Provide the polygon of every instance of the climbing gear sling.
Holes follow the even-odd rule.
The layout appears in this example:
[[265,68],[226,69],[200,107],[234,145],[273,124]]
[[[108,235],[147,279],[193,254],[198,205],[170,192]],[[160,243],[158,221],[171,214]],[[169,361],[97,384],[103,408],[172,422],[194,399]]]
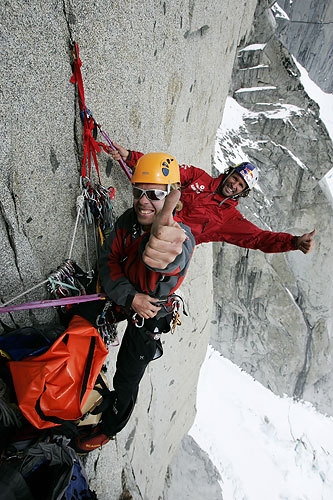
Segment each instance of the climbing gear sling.
[[[116,150],[116,149],[109,137],[98,122],[94,118],[90,110],[86,107],[85,100],[83,80],[81,70],[82,62],[80,58],[78,44],[74,42],[72,48],[73,70],[73,74],[70,80],[72,83],[77,85],[78,93],[79,106],[84,129],[84,153],[82,161],[82,174],[84,178],[86,174],[86,161],[88,164],[88,172],[91,167],[91,155],[93,158],[98,171],[96,154],[102,147],[107,153],[109,149]],[[103,137],[107,141],[108,146],[101,142],[97,142],[92,135],[92,131],[96,135],[97,128],[99,129]],[[129,168],[121,158],[119,162],[126,175],[130,179],[132,174]]]

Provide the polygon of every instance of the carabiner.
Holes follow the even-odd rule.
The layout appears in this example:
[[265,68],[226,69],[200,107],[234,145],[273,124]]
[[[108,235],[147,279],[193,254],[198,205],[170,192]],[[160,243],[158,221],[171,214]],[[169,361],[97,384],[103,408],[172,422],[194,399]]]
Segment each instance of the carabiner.
[[[144,325],[144,318],[143,318],[136,313],[134,313],[132,317],[132,318],[134,325],[138,328],[142,328]],[[141,322],[140,323],[138,318],[140,318]]]

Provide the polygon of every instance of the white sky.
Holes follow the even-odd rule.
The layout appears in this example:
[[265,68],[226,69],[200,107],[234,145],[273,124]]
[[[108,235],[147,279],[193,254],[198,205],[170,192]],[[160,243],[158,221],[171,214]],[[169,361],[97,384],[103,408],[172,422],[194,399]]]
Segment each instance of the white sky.
[[297,402],[287,397],[282,398],[275,395],[209,346],[206,358],[201,369],[197,397],[197,413],[195,421],[189,433],[202,449],[207,452],[222,478],[221,485],[223,500],[333,500],[333,419],[317,412],[309,403]]

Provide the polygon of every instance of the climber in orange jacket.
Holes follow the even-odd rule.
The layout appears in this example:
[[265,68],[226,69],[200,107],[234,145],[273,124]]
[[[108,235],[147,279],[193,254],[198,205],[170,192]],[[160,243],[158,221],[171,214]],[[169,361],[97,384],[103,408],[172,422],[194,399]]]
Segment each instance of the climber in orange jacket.
[[[180,165],[181,195],[182,209],[176,213],[183,223],[189,226],[197,244],[208,242],[227,242],[241,247],[260,250],[266,253],[275,253],[299,250],[305,254],[311,251],[314,245],[314,230],[301,236],[295,236],[288,233],[263,230],[245,218],[237,208],[239,198],[247,196],[258,180],[258,168],[249,162],[244,162],[239,165],[231,167],[224,173],[215,178],[200,168],[184,164]],[[110,153],[115,160],[123,159],[130,168],[134,171],[137,162],[144,153],[128,150],[113,142],[116,149]]]

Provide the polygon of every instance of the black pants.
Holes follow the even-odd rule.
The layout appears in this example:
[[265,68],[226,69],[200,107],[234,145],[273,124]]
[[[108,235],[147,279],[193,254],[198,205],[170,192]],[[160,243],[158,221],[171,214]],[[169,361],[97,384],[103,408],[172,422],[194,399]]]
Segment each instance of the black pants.
[[144,326],[138,329],[130,319],[129,321],[117,356],[116,371],[113,380],[114,391],[112,391],[110,405],[107,410],[103,413],[102,423],[104,432],[109,436],[113,436],[123,428],[128,421],[131,414],[137,398],[140,382],[149,363],[154,359],[161,357],[163,353],[162,346],[160,340],[154,340],[152,334],[169,332],[170,328],[171,314],[166,317],[158,320],[153,319],[145,321]]

